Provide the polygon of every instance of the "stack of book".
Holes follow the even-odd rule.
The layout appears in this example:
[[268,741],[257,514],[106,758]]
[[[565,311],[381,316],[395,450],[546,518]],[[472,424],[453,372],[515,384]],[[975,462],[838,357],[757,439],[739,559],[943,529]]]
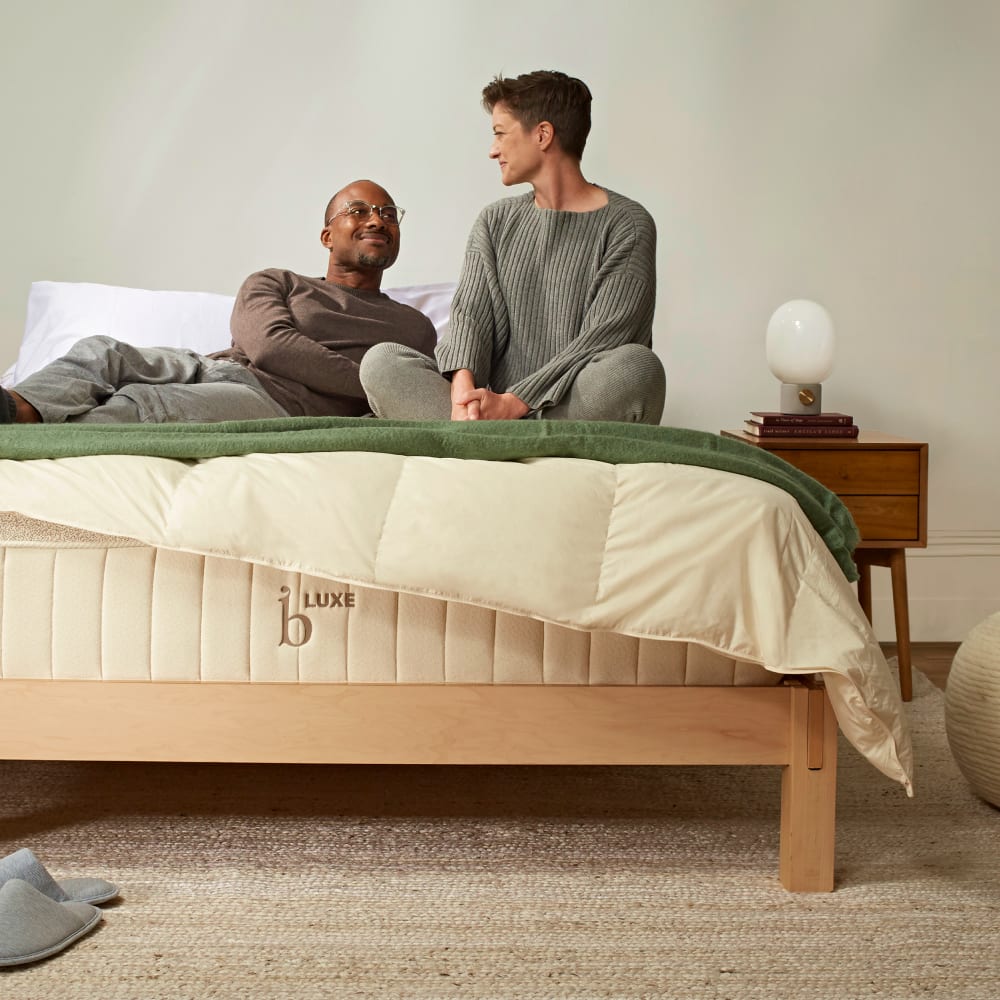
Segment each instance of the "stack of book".
[[852,416],[835,412],[827,412],[816,414],[789,414],[767,411],[751,411],[751,418],[745,421],[745,432],[760,437],[793,437],[856,438],[859,433],[859,426],[855,425]]

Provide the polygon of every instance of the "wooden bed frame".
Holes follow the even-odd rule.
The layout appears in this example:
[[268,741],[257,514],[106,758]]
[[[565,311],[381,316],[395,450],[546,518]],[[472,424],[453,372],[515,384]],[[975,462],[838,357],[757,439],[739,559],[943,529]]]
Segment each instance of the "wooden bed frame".
[[833,890],[837,743],[837,723],[823,686],[789,679],[775,687],[639,687],[609,686],[209,683],[42,680],[0,680],[0,758],[27,760],[395,764],[618,765],[776,765],[782,767],[779,875],[787,890],[819,892]]

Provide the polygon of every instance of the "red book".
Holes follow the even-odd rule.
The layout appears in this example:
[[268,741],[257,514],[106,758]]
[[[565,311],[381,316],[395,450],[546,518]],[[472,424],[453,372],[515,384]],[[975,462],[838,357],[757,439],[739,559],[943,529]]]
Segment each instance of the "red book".
[[853,424],[852,416],[836,412],[827,412],[816,414],[788,414],[772,411],[751,411],[755,423],[765,426],[849,426]]
[[859,427],[855,425],[792,425],[788,426],[774,425],[762,425],[748,419],[745,423],[747,433],[760,437],[856,438],[859,433]]

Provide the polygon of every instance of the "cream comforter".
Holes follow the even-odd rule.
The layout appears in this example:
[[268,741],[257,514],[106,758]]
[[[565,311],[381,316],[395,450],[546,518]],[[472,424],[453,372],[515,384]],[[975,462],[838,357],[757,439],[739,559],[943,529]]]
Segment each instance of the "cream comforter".
[[527,615],[572,627],[696,642],[786,674],[822,672],[841,727],[851,743],[877,767],[911,792],[912,754],[896,684],[848,581],[792,497],[768,483],[727,472],[677,464],[612,465],[583,459],[542,458],[503,462],[351,452],[252,455],[189,461],[133,456],[96,456],[0,463],[0,507],[43,520],[133,538],[155,546],[245,560],[357,584],[451,599]]

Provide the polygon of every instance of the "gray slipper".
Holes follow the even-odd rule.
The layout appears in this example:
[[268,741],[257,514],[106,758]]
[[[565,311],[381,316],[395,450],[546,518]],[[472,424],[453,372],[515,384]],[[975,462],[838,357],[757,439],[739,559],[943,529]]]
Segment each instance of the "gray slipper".
[[120,893],[117,886],[105,880],[94,878],[70,878],[56,882],[30,849],[23,848],[0,860],[0,886],[12,879],[20,879],[30,884],[49,898],[57,902],[102,903],[114,898]]
[[95,927],[103,917],[102,911],[88,904],[75,902],[56,902],[40,892],[32,885],[20,879],[11,879],[0,886],[0,967],[25,964],[46,958],[60,951]]

